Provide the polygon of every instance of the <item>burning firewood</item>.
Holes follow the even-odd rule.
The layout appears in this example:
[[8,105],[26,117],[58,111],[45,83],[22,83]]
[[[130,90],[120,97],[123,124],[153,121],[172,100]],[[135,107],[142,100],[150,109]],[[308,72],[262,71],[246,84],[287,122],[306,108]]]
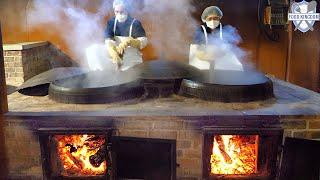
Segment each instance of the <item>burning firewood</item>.
[[85,145],[89,147],[91,151],[92,150],[97,149],[102,146],[105,142],[103,138],[104,137],[97,136],[93,136],[95,137],[92,137],[86,140],[84,144]]
[[215,139],[218,144],[218,149],[219,147],[220,152],[222,155],[226,163],[231,164],[232,164],[232,160],[230,156],[229,156],[225,150],[225,146],[222,138],[220,135],[216,135],[218,136],[215,136]]
[[256,165],[257,151],[257,136],[253,135],[222,135],[218,136],[215,136],[214,139],[213,153],[210,160],[211,166],[211,173],[216,174],[251,174],[256,172],[256,168],[257,164]]
[[104,145],[102,145],[98,151],[97,152],[97,153],[89,157],[90,164],[95,167],[99,167],[106,159],[106,155],[107,151],[106,150],[106,146]]
[[[100,175],[105,173],[106,169],[106,162],[103,157],[103,155],[100,155],[97,151],[102,148],[103,144],[105,143],[105,139],[101,136],[92,135],[88,135],[58,135],[54,137],[57,142],[57,149],[61,163],[61,167],[64,171],[64,175],[67,176],[72,175],[70,176],[77,175]],[[90,162],[90,157],[96,161]],[[93,154],[97,156],[96,158],[92,158]],[[95,165],[91,162],[96,162],[96,165]],[[98,157],[102,157],[101,161]]]
[[70,147],[70,153],[76,152],[77,150],[77,148],[70,144],[67,144],[64,146],[69,147]]
[[81,160],[79,160],[72,155],[71,152],[66,152],[65,154],[69,159],[70,157],[70,159],[74,164],[76,166],[80,169],[81,169],[85,166],[84,165]]

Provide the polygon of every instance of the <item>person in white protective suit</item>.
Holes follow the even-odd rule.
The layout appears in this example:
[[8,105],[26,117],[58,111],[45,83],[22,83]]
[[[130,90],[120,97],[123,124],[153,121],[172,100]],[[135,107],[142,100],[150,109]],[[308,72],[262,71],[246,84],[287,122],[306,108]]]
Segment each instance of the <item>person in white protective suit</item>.
[[[235,56],[234,54],[224,54],[222,49],[224,39],[223,32],[223,27],[221,21],[223,14],[219,7],[215,6],[210,6],[205,9],[202,14],[201,19],[203,23],[200,27],[196,29],[193,39],[193,43],[190,45],[189,64],[196,67],[201,70],[216,69],[220,69],[239,70],[243,70],[242,65]],[[212,42],[212,40],[218,40],[221,42]],[[227,66],[224,64],[228,64]]]
[[145,31],[140,21],[130,16],[128,12],[128,4],[123,0],[115,0],[113,3],[113,7],[115,16],[108,21],[107,26],[105,30],[105,42],[107,46],[107,50],[111,59],[113,63],[117,64],[121,70],[126,70],[135,65],[143,62],[141,50],[147,45],[147,39]]
[[129,6],[125,0],[114,0],[113,4],[113,8],[115,16],[108,20],[104,33],[105,41],[105,45],[99,44],[95,44],[86,49],[86,54],[89,67],[92,70],[97,70],[114,69],[116,66],[116,69],[124,71],[135,65],[143,62],[141,50],[146,46],[148,42],[145,31],[140,21],[131,17],[129,14],[128,9]]

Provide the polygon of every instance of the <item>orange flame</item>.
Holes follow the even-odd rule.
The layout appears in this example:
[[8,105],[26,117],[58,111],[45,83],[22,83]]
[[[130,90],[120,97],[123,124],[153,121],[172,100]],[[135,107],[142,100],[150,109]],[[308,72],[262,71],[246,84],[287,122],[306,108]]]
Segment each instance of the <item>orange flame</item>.
[[91,135],[57,135],[53,137],[57,143],[57,148],[58,156],[62,166],[63,171],[62,172],[62,176],[88,176],[103,175],[105,174],[107,165],[105,160],[99,167],[94,167],[90,162],[89,158],[97,153],[99,149],[105,142],[105,138],[101,136]]
[[214,174],[237,175],[253,174],[257,173],[258,139],[258,135],[220,135],[214,137],[214,140],[211,158],[210,160],[211,166],[211,173]]

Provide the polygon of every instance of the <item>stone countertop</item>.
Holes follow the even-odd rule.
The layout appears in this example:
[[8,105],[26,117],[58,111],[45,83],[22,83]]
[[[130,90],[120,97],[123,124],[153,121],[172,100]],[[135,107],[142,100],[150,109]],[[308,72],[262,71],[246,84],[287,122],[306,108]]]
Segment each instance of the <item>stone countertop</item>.
[[108,104],[86,105],[56,103],[47,96],[43,97],[34,97],[26,96],[16,92],[8,96],[9,108],[9,112],[6,116],[111,116],[115,116],[119,117],[126,116],[270,116],[289,117],[306,116],[314,118],[320,116],[320,95],[314,92],[277,79],[272,79],[274,83],[274,90],[276,98],[265,101],[261,101],[245,103],[231,103],[209,102],[194,98],[187,98],[176,95],[169,98],[153,99],[142,101],[135,99],[124,102],[120,102]]
[[45,41],[38,41],[36,42],[27,42],[12,44],[3,44],[3,50],[6,51],[17,51],[29,49],[42,46],[45,46],[49,44],[49,42]]

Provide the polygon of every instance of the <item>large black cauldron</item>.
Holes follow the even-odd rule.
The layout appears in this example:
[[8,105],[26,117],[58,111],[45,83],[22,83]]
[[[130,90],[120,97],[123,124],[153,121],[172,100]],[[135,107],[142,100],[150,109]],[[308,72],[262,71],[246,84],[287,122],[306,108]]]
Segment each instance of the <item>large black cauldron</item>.
[[244,102],[264,100],[274,97],[273,90],[273,84],[271,80],[264,75],[258,72],[252,71],[242,71],[220,70],[215,70],[213,71],[203,71],[200,76],[197,76],[192,78],[184,79],[181,85],[180,94],[186,96],[191,97],[195,97],[206,100],[210,101],[231,102]]
[[176,61],[155,60],[153,61],[146,62],[138,65],[133,68],[135,72],[139,72],[139,77],[143,82],[145,91],[144,97],[166,97],[179,92],[180,87],[181,83],[184,78],[190,78],[199,74],[201,72],[192,66],[189,65],[182,62]]
[[244,102],[264,100],[274,97],[272,81],[264,75],[258,72],[252,71],[229,71],[225,70],[207,71],[201,71],[187,64],[175,61],[156,60],[143,63],[131,68],[124,72],[112,70],[91,72],[84,74],[64,79],[60,79],[52,82],[49,88],[49,97],[56,101],[66,103],[105,103],[126,100],[132,98],[161,97],[165,97],[175,93],[179,93],[184,96],[191,97],[195,97],[210,101],[233,102]]
[[62,79],[52,82],[49,88],[49,97],[54,100],[59,102],[68,103],[88,104],[91,103],[105,103],[126,100],[131,98],[144,97],[164,97],[178,92],[180,88],[181,82],[184,78],[189,78],[199,73],[199,71],[191,66],[180,62],[160,60],[155,60],[153,61],[145,62],[129,69],[130,70],[124,71],[109,70],[103,71],[95,71],[65,79]]
[[106,103],[125,100],[142,96],[144,92],[143,85],[136,72],[132,71],[127,71],[123,72],[119,71],[95,71],[89,73],[65,79],[59,80],[52,82],[49,88],[49,97],[54,100],[59,102],[66,103],[88,104],[99,103]]

